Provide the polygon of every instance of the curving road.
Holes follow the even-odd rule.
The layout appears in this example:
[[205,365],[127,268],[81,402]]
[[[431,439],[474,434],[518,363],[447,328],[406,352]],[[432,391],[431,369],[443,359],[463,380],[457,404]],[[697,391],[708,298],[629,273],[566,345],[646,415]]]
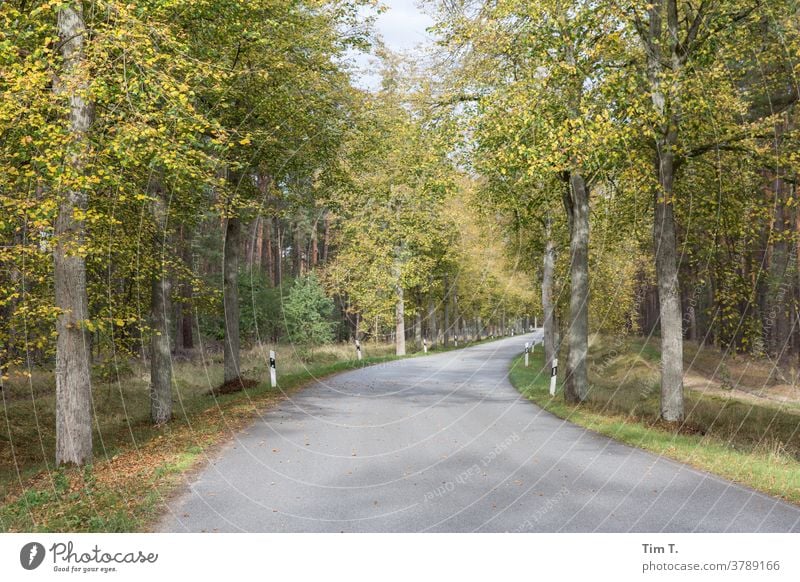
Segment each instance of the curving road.
[[689,467],[619,443],[556,418],[519,396],[506,377],[510,360],[521,351],[523,342],[542,337],[541,331],[451,352],[379,365],[337,375],[317,383],[269,411],[233,441],[196,477],[182,496],[172,501],[160,527],[161,531],[294,532],[470,532],[474,531],[617,532],[777,532],[800,531],[800,508],[785,503]]

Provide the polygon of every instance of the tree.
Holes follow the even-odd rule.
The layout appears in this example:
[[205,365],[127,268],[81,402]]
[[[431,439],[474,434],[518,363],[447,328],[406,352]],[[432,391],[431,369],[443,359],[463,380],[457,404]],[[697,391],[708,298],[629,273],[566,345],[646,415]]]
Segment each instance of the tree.
[[169,421],[172,416],[172,368],[170,344],[170,328],[169,321],[171,285],[164,258],[167,248],[165,234],[167,216],[162,188],[157,177],[153,177],[153,220],[156,227],[153,243],[153,257],[162,256],[157,273],[152,277],[150,325],[151,329],[150,351],[151,385],[151,420],[158,426]]
[[282,310],[288,339],[293,343],[305,347],[312,347],[328,343],[333,340],[333,324],[331,320],[334,307],[333,300],[326,296],[325,292],[314,272],[296,279],[283,303]]
[[454,228],[443,216],[443,203],[453,186],[454,173],[440,138],[408,110],[411,105],[404,89],[399,63],[390,55],[384,55],[388,62],[384,75],[384,88],[378,96],[363,96],[364,106],[344,147],[349,164],[347,178],[329,201],[342,223],[332,239],[337,248],[337,256],[326,270],[325,281],[333,292],[348,297],[352,310],[358,312],[367,320],[394,328],[396,355],[405,355],[406,317],[411,289],[422,294],[429,290],[430,277],[450,247]]
[[[590,190],[619,161],[620,132],[607,98],[620,78],[613,71],[623,59],[624,43],[609,12],[592,2],[525,2],[506,0],[494,3],[481,3],[478,10],[472,3],[444,3],[441,29],[452,54],[458,59],[461,82],[478,103],[471,111],[474,127],[467,138],[475,143],[475,167],[490,179],[493,205],[517,217],[516,224],[530,224],[530,217],[546,215],[550,211],[556,188],[567,217],[570,246],[570,290],[565,397],[570,402],[583,402],[588,396],[587,362],[589,322],[589,256]],[[545,317],[547,338],[553,338],[552,317]],[[550,269],[544,285],[551,286]],[[459,97],[448,100],[460,103]]]
[[[683,388],[683,329],[678,257],[678,232],[675,216],[679,191],[679,169],[692,159],[708,153],[751,149],[744,143],[754,134],[741,119],[748,94],[741,90],[747,79],[740,55],[776,31],[763,26],[759,1],[700,2],[696,5],[669,0],[613,4],[639,40],[641,51],[631,50],[642,85],[651,99],[648,113],[637,112],[633,117],[648,133],[652,160],[653,240],[660,312],[661,346],[661,417],[670,422],[681,422],[684,417]],[[783,9],[770,5],[771,19],[783,19]],[[725,55],[735,55],[733,67]],[[706,98],[711,90],[715,99]]]
[[64,67],[56,89],[69,103],[69,139],[64,191],[61,195],[55,226],[54,272],[55,304],[59,311],[56,327],[57,336],[56,359],[56,464],[71,463],[81,465],[92,461],[92,418],[91,379],[89,361],[91,340],[87,330],[89,315],[85,262],[83,257],[85,236],[83,222],[75,217],[86,211],[88,203],[84,170],[91,152],[87,136],[92,122],[93,110],[89,97],[89,70],[84,54],[87,37],[81,2],[73,2],[62,5],[58,12],[58,28]]

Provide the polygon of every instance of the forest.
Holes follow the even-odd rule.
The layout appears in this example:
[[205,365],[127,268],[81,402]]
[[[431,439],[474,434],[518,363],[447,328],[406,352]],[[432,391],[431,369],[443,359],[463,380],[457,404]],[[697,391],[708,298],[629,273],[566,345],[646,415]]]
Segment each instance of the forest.
[[[100,386],[121,384],[131,368],[146,370],[146,381],[135,390],[149,405],[149,424],[160,428],[180,416],[181,386],[173,376],[176,362],[206,359],[220,373],[209,388],[244,389],[265,379],[253,376],[242,355],[265,364],[266,347],[310,361],[325,346],[340,343],[354,359],[356,340],[399,356],[429,348],[442,349],[544,327],[545,367],[561,354],[564,402],[579,405],[591,397],[590,348],[600,338],[647,338],[659,354],[658,418],[678,425],[686,419],[684,376],[687,344],[768,363],[770,379],[795,386],[800,365],[800,199],[796,191],[800,151],[797,102],[800,97],[800,5],[794,0],[430,0],[422,5],[434,18],[435,43],[425,64],[391,52],[375,34],[369,11],[382,9],[373,0],[9,0],[0,5],[0,373],[5,414],[25,400],[53,399],[44,448],[56,464],[91,465],[101,437],[94,418]],[[361,87],[352,55],[372,53],[380,87]],[[14,465],[14,428],[7,421],[0,433],[3,464]]]

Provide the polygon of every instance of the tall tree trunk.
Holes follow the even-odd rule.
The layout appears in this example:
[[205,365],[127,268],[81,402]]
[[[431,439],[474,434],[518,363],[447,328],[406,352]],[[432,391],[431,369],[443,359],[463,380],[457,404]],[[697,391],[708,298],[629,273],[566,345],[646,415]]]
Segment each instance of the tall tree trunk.
[[294,225],[294,233],[293,252],[294,264],[293,275],[296,277],[302,277],[305,273],[305,268],[304,249],[305,243],[302,231],[302,226],[299,220],[297,220]]
[[283,233],[281,227],[280,221],[276,216],[275,221],[276,243],[276,251],[274,255],[275,265],[275,286],[282,286],[283,264]]
[[[683,372],[683,349],[680,295],[677,273],[677,266],[675,232],[673,209],[670,196],[666,199],[661,193],[657,193],[655,202],[654,225],[654,238],[661,327],[661,415],[663,419],[672,422],[682,421],[684,413],[682,376]],[[672,153],[660,156],[662,182],[661,187],[665,193],[672,192]]]
[[263,242],[264,228],[264,223],[266,219],[260,215],[255,218],[255,234],[254,255],[250,267],[260,267],[263,261],[262,254],[264,246]]
[[[179,291],[181,299],[177,304],[175,311],[176,322],[175,345],[176,350],[190,350],[194,349],[193,336],[192,301],[193,295],[192,282],[183,280],[179,283]],[[188,227],[181,226],[179,242],[182,261],[187,270],[193,271],[191,244],[191,236],[187,236]]]
[[153,252],[157,262],[151,283],[151,306],[150,321],[151,325],[150,356],[151,379],[150,388],[151,419],[154,424],[159,425],[168,422],[172,415],[172,375],[169,334],[169,319],[171,284],[164,260],[166,252],[166,229],[167,215],[161,186],[154,177],[152,209],[154,225]]
[[423,310],[421,294],[418,291],[416,294],[417,302],[415,316],[414,332],[415,336],[415,345],[416,349],[421,349],[422,345],[422,308]]
[[193,333],[193,318],[191,302],[192,300],[192,289],[190,284],[183,283],[182,288],[182,301],[180,305],[180,319],[179,323],[180,327],[181,347],[184,350],[194,350]]
[[457,291],[452,293],[452,335],[457,343],[459,336],[459,317],[458,296]]
[[312,229],[311,235],[310,246],[310,267],[312,268],[317,266],[319,262],[319,257],[318,234],[318,224],[316,220]]
[[395,335],[396,351],[396,355],[401,356],[406,355],[405,336],[404,303],[403,290],[402,286],[398,284],[396,287],[396,302],[395,327],[396,331]]
[[271,287],[275,285],[275,274],[273,248],[272,235],[272,220],[266,217],[262,219],[262,270],[268,275]]
[[152,331],[150,346],[151,368],[150,399],[151,403],[151,420],[157,425],[167,422],[172,418],[172,374],[170,352],[168,311],[169,307],[170,279],[159,267],[160,274],[155,275],[152,280],[151,291],[151,312],[150,316]]
[[[797,336],[794,357],[800,358],[800,326],[797,325],[800,324],[800,209],[795,209],[795,230],[794,234],[795,240],[794,256],[795,276],[794,286],[795,290],[795,306],[793,322]],[[792,184],[791,187],[790,196],[794,198],[797,194],[796,185]]]
[[443,316],[444,320],[443,324],[444,330],[443,342],[445,347],[449,347],[450,343],[450,289],[448,279],[446,276],[444,282]]
[[261,247],[261,242],[259,239],[259,235],[261,218],[257,216],[252,222],[250,226],[250,231],[246,245],[246,251],[247,271],[252,273],[253,266],[259,262],[260,258],[259,254]]
[[[654,0],[649,7],[649,35],[646,40],[647,70],[653,108],[660,120],[660,127],[656,128],[656,148],[655,167],[659,185],[655,193],[654,208],[654,227],[655,269],[658,289],[661,338],[661,417],[668,422],[680,422],[684,416],[683,389],[683,346],[680,291],[677,273],[676,238],[673,208],[674,184],[674,157],[678,136],[680,120],[679,111],[680,107],[679,94],[671,89],[668,100],[663,85],[664,62],[662,58],[663,48],[667,49],[672,76],[677,75],[682,65],[679,53],[678,20],[677,0]],[[665,13],[667,18],[666,35],[663,19]]]
[[581,174],[572,170],[569,177],[569,190],[566,195],[571,229],[570,241],[571,263],[570,276],[571,282],[570,305],[570,321],[568,341],[568,353],[565,371],[565,381],[564,388],[566,401],[576,403],[583,402],[588,394],[588,383],[586,361],[588,350],[588,309],[589,287],[588,258],[589,228],[589,190]]
[[438,337],[437,328],[437,317],[434,298],[432,293],[429,293],[428,300],[427,329],[427,335],[428,341],[432,343],[436,341]]
[[542,294],[542,302],[544,319],[543,324],[545,361],[546,371],[551,368],[556,349],[555,310],[553,298],[555,263],[555,245],[553,241],[551,220],[548,214],[545,224],[545,235],[546,243],[543,261]]
[[264,173],[260,173],[257,182],[259,190],[262,196],[262,201],[261,212],[257,219],[259,226],[258,249],[258,261],[262,270],[268,277],[271,285],[274,286],[276,275],[274,269],[274,261],[272,237],[272,228],[273,218],[269,216],[272,207],[270,189],[271,191],[272,180],[271,175]]
[[404,291],[402,286],[401,275],[400,257],[402,253],[402,244],[396,250],[396,256],[393,275],[395,282],[396,303],[395,322],[395,337],[396,355],[401,356],[406,355],[405,336],[405,332]]
[[[56,464],[73,463],[81,465],[92,461],[92,406],[90,360],[90,336],[83,322],[89,318],[85,260],[76,250],[84,243],[85,225],[74,217],[75,211],[84,211],[87,207],[87,192],[70,188],[61,199],[55,224],[54,273],[55,306],[61,311],[56,322],[57,341],[56,354]],[[69,2],[59,9],[57,18],[64,72],[56,90],[68,93],[69,98],[71,142],[66,162],[70,174],[76,178],[84,172],[88,147],[87,133],[92,123],[93,111],[92,104],[88,101],[89,71],[84,58],[85,26],[81,2]]]
[[329,214],[326,209],[323,214],[323,234],[321,256],[321,260],[323,264],[327,263],[328,259],[329,248],[330,240],[330,221]]
[[232,216],[227,219],[223,255],[223,294],[225,329],[224,352],[224,379],[226,383],[240,377],[240,344],[238,286],[238,279],[241,227],[241,222],[238,217]]

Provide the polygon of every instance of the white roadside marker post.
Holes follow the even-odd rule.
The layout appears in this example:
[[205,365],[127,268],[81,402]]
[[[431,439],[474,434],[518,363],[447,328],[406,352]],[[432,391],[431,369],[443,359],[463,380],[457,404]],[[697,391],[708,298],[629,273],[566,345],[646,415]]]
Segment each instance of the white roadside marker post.
[[362,360],[362,356],[361,345],[359,340],[355,340],[355,345],[357,353],[357,358],[359,361]]
[[275,351],[271,350],[270,351],[269,366],[271,386],[273,388],[277,387],[276,368],[276,356]]
[[424,337],[423,340],[423,350],[426,355],[428,351],[427,341]]
[[529,367],[529,359],[530,343],[526,341],[525,346],[525,359],[524,357],[525,363],[525,368]]
[[458,335],[454,336],[454,344],[457,349],[458,346]]
[[558,358],[554,357],[552,363],[551,377],[550,386],[550,396],[554,396],[556,392],[557,372]]

